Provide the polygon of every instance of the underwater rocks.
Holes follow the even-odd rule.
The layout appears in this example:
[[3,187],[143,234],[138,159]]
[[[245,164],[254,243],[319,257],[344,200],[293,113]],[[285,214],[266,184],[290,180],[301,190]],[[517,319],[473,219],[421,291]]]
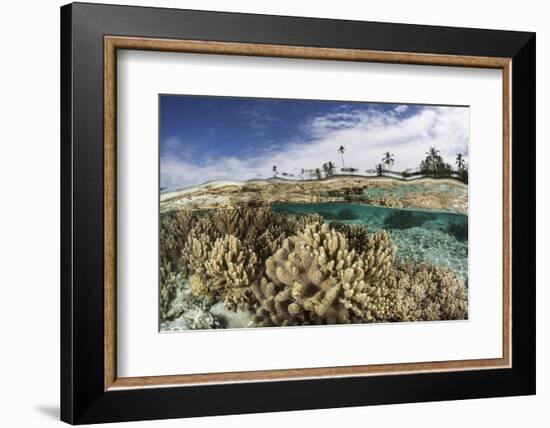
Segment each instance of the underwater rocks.
[[225,325],[221,321],[210,312],[198,307],[193,307],[186,311],[179,317],[173,320],[161,322],[161,331],[166,331],[199,330],[221,328]]
[[344,208],[340,210],[336,216],[337,219],[342,221],[347,220],[354,220],[359,218],[358,214],[356,212],[349,208]]
[[250,302],[252,295],[250,288],[250,283],[258,276],[258,261],[256,255],[252,249],[243,245],[240,239],[231,235],[226,235],[222,238],[218,238],[214,244],[207,260],[205,264],[206,268],[206,281],[210,287],[209,291],[219,296],[219,300],[223,301],[228,308],[232,309]]
[[254,323],[254,316],[256,315],[245,307],[240,307],[235,311],[226,309],[228,308],[222,302],[218,302],[210,308],[210,313],[223,323],[224,328],[249,328],[256,327]]
[[465,221],[461,222],[454,222],[449,224],[447,228],[447,233],[455,237],[457,240],[462,241],[466,241],[468,238],[468,223]]
[[384,227],[391,229],[407,229],[413,227],[417,227],[423,225],[427,221],[434,220],[436,216],[432,213],[428,213],[426,212],[422,213],[404,210],[397,210],[399,211],[394,211],[384,218]]
[[[175,279],[176,289],[174,297],[165,304],[164,311],[161,306],[161,320],[166,321],[173,320],[178,318],[187,311],[194,308],[199,308],[202,310],[208,310],[210,303],[202,297],[198,297],[193,294],[188,282],[183,278],[181,274],[176,274]],[[161,297],[162,295],[162,291],[165,286],[162,282],[162,276],[161,279]]]

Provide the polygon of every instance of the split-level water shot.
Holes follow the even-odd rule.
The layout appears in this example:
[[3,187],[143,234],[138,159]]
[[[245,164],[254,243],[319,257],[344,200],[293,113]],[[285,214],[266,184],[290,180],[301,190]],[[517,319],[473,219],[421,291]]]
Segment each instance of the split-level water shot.
[[191,330],[468,320],[468,187],[469,107],[341,101],[172,95],[159,95],[160,156],[159,289],[159,323],[161,333]]

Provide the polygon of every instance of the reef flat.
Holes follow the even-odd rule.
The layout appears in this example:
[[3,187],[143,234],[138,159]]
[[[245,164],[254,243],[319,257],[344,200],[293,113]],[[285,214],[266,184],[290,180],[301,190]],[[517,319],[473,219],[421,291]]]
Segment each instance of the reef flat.
[[[237,328],[441,320],[464,320],[468,318],[468,292],[464,272],[444,264],[429,261],[431,241],[441,255],[443,249],[455,249],[448,243],[464,242],[466,253],[457,253],[460,260],[467,258],[467,217],[460,214],[438,213],[374,207],[355,203],[280,203],[269,206],[244,206],[229,208],[192,209],[186,205],[161,214],[160,244],[160,329],[164,332],[213,328]],[[439,241],[432,239],[423,230],[440,235]],[[421,251],[415,251],[415,245],[428,246]],[[401,246],[411,250],[408,255]]]
[[206,183],[195,187],[164,193],[160,196],[160,207],[161,213],[183,209],[192,210],[231,208],[243,206],[254,207],[267,206],[282,201],[292,203],[321,203],[345,201],[375,206],[440,211],[468,214],[468,186],[458,180],[425,178],[407,181],[388,177],[332,176],[318,180],[290,180],[278,178],[263,180],[252,180],[244,182],[222,181]]

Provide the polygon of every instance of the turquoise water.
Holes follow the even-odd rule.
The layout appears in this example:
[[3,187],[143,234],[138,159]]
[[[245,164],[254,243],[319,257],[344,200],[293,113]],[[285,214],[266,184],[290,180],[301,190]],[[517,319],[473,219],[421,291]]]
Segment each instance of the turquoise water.
[[468,219],[466,215],[452,213],[389,208],[341,202],[333,203],[279,203],[271,205],[275,212],[288,212],[294,214],[305,214],[318,213],[324,216],[326,222],[339,221],[348,224],[357,224],[367,227],[369,231],[373,233],[381,229],[388,230],[397,248],[396,256],[397,260],[406,260],[414,262],[425,261],[440,266],[449,267],[455,271],[461,278],[467,282],[468,270],[468,241],[467,237]]
[[368,188],[363,191],[364,196],[373,198],[382,197],[390,195],[400,198],[406,197],[410,193],[417,193],[432,192],[443,193],[455,196],[463,196],[467,194],[467,188],[465,187],[454,186],[444,183],[433,183],[428,183],[399,184],[395,186],[380,189],[374,188]]

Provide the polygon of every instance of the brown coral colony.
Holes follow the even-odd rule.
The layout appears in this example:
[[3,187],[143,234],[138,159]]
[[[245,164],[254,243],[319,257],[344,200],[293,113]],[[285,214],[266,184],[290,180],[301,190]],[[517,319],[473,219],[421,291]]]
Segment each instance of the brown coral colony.
[[218,209],[206,211],[180,211],[163,214],[161,220],[160,316],[164,321],[179,315],[170,305],[185,283],[193,297],[208,305],[220,302],[230,311],[246,310],[254,313],[254,326],[279,326],[466,319],[468,311],[467,289],[464,283],[452,270],[424,263],[414,264],[395,261],[395,247],[388,233],[383,231],[370,235],[363,226],[333,223],[327,224],[319,214],[297,215],[275,212],[269,207],[238,207],[234,209]]

